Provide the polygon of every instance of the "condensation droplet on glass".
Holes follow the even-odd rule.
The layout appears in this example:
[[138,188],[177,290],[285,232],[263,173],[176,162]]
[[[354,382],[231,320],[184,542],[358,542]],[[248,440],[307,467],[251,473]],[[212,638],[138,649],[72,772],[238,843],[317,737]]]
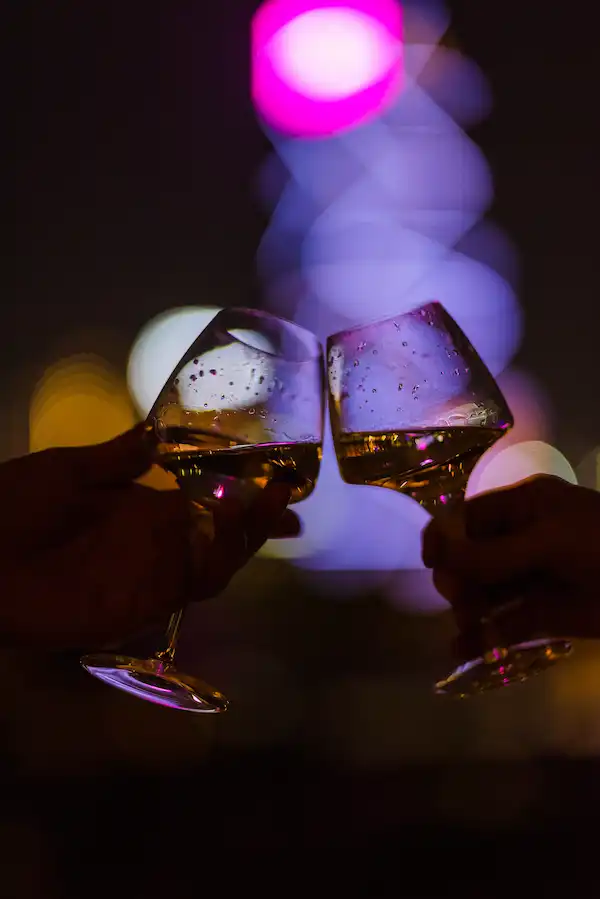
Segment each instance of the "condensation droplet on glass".
[[199,371],[199,377],[204,377],[204,370],[200,370],[202,371]]
[[216,369],[212,369],[211,368],[210,373],[212,376],[216,376],[217,373]]
[[375,388],[373,388],[372,391],[373,394],[376,394],[377,393],[377,389]]
[[208,408],[208,403],[204,403],[204,407],[207,408]]
[[230,381],[229,384],[229,386],[234,386],[234,382],[232,381]]
[[353,367],[358,367],[360,364],[359,360],[354,360],[353,365],[355,366]]
[[360,351],[362,351],[365,347],[367,342],[363,341],[362,342],[358,344],[357,350]]
[[379,352],[375,349],[374,348],[372,352],[374,354],[372,355],[377,355],[378,353]]
[[178,385],[179,383],[179,378],[176,378],[174,381],[174,385]]
[[190,376],[190,380],[192,381],[196,381],[197,380],[197,376],[195,374],[191,374]]
[[265,379],[264,376],[261,375],[259,378],[259,384],[261,384],[263,383]]
[[406,347],[408,346],[408,342],[406,341],[402,341],[402,346]]
[[199,358],[195,358],[193,361],[194,364],[197,365],[199,364]]
[[256,410],[254,408],[250,408],[249,410],[249,414],[252,415],[254,415]]
[[460,371],[457,367],[454,371],[454,375],[457,376],[461,375],[460,374]]
[[399,383],[398,386],[398,391],[402,391],[404,386],[403,383]]

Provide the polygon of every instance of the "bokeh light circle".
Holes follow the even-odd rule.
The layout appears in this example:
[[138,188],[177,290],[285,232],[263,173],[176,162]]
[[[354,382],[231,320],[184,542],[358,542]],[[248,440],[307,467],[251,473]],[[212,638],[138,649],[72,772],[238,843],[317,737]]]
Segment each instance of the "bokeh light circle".
[[48,368],[35,388],[30,404],[29,425],[29,449],[33,452],[56,446],[78,446],[105,441],[131,428],[135,423],[135,414],[125,383],[106,360],[94,354],[83,353],[73,355],[59,361]]
[[406,312],[431,300],[440,301],[467,335],[493,374],[497,375],[507,367],[520,345],[522,334],[522,313],[515,294],[510,285],[489,267],[458,253],[450,253],[441,258],[444,249],[439,247],[437,258],[434,242],[413,233],[409,244],[421,249],[422,254],[413,259],[403,255],[395,260],[368,259],[307,267],[305,274],[311,290],[323,306],[329,306],[342,314],[354,325]]
[[252,97],[257,112],[268,125],[281,133],[296,137],[315,138],[329,136],[357,126],[389,106],[399,94],[402,71],[402,44],[401,5],[393,0],[271,0],[261,7],[254,17],[252,28]]
[[220,310],[220,307],[208,306],[194,306],[177,308],[163,312],[144,326],[135,341],[130,352],[127,370],[127,380],[130,391],[136,405],[143,416],[147,415],[164,385],[185,352]]
[[511,485],[532,476],[540,474],[553,475],[573,484],[577,484],[577,476],[572,466],[563,454],[555,447],[542,441],[533,440],[509,445],[489,459],[483,458],[474,471],[469,482],[468,496]]
[[376,20],[359,12],[345,8],[326,8],[313,10],[294,19],[277,33],[268,48],[275,71],[291,88],[316,100],[335,101],[359,92],[383,77],[398,55],[399,46],[390,40],[390,35]]

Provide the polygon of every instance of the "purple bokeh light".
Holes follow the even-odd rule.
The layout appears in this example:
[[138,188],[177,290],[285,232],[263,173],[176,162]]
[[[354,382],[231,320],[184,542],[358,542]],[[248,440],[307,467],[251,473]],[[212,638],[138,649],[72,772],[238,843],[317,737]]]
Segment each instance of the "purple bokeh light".
[[356,126],[391,104],[400,92],[402,73],[402,19],[400,3],[393,0],[269,0],[255,15],[252,26],[252,97],[256,110],[268,125],[284,134],[308,138],[326,137]]
[[[511,363],[522,336],[522,314],[516,295],[518,267],[511,242],[486,217],[494,196],[490,169],[481,151],[460,127],[482,120],[491,108],[491,93],[479,68],[455,51],[437,45],[450,20],[444,5],[437,0],[423,0],[402,4],[402,83],[393,101],[372,106],[368,114],[338,127],[298,130],[298,122],[278,121],[261,103],[261,93],[253,95],[261,123],[276,152],[260,171],[257,190],[272,216],[258,251],[257,264],[264,286],[267,307],[313,331],[323,341],[332,333],[407,311],[434,299],[442,303],[463,329],[496,377]],[[433,610],[444,606],[430,583],[425,584],[420,554],[420,532],[428,516],[415,502],[390,491],[348,485],[342,482],[328,435],[317,490],[297,509],[306,526],[301,539],[268,546],[267,553],[291,558],[315,581],[348,595],[368,577],[394,590],[394,571],[413,571],[421,584],[414,604]],[[299,16],[308,10],[324,9],[325,2],[282,3],[274,4]],[[326,84],[310,108],[331,111],[337,101],[323,101]],[[305,89],[320,78],[318,66],[304,80]],[[264,44],[289,21],[279,20]],[[390,61],[384,49],[381,60],[381,72]],[[369,14],[375,7],[365,2],[359,10]],[[378,70],[367,52],[364,64]],[[357,6],[339,1],[334,8]],[[296,112],[293,102],[287,111],[291,117]],[[316,117],[318,126],[332,121]]]

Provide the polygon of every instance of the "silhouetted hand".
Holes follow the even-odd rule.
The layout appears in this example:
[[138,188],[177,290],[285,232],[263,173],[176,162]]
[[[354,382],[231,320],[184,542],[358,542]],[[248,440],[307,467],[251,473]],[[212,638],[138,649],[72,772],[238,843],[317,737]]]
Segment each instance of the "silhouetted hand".
[[[454,608],[458,625],[464,637],[477,619],[488,612],[492,604],[522,600],[502,616],[502,631],[513,641],[543,634],[567,637],[600,638],[600,493],[550,476],[537,476],[510,487],[468,499],[461,510],[444,521],[432,520],[423,532],[423,562],[433,570],[435,586]],[[470,655],[474,648],[463,646],[461,655]]]
[[269,537],[290,537],[300,533],[298,518],[286,508],[291,494],[285,484],[269,485],[249,510],[222,500],[214,511],[211,532],[179,490],[158,491],[134,482],[153,466],[154,446],[151,438],[142,425],[108,443],[87,447],[50,449],[0,464],[0,489],[3,513],[0,523],[0,638],[5,645],[39,646],[51,649],[100,648],[108,642],[130,638],[187,603],[215,596]]

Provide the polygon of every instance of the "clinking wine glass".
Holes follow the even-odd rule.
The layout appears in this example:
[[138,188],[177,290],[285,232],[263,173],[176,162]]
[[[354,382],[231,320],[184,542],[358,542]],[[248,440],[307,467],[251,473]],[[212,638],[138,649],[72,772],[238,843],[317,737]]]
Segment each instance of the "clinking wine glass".
[[[468,480],[477,462],[513,425],[513,417],[500,389],[464,333],[439,302],[432,302],[404,314],[332,335],[327,343],[330,415],[337,458],[342,477],[347,483],[390,488],[414,499],[433,516],[444,516],[463,502]],[[436,693],[464,696],[520,682],[545,669],[571,652],[571,645],[566,639],[546,636],[511,645],[502,635],[502,614],[519,599],[518,596],[484,596],[491,611],[478,624],[481,655],[463,662],[448,676],[435,685]]]
[[[325,396],[323,350],[314,335],[296,325],[260,311],[243,309],[221,310],[189,348],[162,389],[146,421],[158,437],[159,464],[176,477],[178,485],[192,503],[197,515],[212,520],[210,506],[230,496],[247,506],[270,481],[283,481],[291,488],[291,503],[305,499],[314,489],[320,468]],[[161,705],[194,712],[222,712],[229,706],[225,696],[198,678],[178,671],[175,665],[176,644],[184,612],[183,608],[171,617],[162,649],[146,660],[110,653],[85,656],[81,663],[90,674],[122,690]]]

